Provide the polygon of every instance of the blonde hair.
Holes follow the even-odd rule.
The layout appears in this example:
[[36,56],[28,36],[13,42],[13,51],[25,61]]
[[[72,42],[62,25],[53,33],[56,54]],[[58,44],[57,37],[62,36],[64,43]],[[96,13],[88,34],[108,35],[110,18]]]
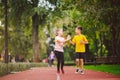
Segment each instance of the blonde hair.
[[60,28],[56,30],[56,36],[58,36],[58,32],[62,30],[62,28],[61,30]]

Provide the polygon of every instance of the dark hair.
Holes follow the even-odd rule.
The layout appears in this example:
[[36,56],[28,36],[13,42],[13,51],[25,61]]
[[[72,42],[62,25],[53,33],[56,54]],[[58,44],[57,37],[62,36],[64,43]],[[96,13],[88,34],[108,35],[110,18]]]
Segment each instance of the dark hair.
[[80,26],[78,26],[77,29],[82,30],[82,27]]

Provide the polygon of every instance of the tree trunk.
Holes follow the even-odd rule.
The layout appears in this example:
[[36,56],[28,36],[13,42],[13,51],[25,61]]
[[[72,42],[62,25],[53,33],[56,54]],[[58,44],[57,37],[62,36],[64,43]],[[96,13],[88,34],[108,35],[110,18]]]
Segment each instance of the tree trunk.
[[103,57],[103,52],[102,54],[103,48],[103,39],[102,38],[103,36],[101,32],[100,37],[100,57]]
[[5,63],[8,63],[8,19],[7,8],[8,8],[7,4],[7,0],[4,1],[5,9],[5,34],[4,32],[5,36],[4,34],[5,42],[5,46],[4,44],[5,48]]
[[39,24],[38,14],[36,12],[36,14],[32,16],[32,26],[33,32],[32,32],[33,46],[33,53],[34,51],[33,60],[35,62],[39,62],[40,61],[40,57],[39,44],[38,34]]

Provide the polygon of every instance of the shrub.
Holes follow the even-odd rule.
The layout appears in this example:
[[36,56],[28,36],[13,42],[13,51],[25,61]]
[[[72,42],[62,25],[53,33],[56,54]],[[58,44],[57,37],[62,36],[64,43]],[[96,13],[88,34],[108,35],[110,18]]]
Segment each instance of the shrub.
[[6,64],[4,63],[0,63],[0,76],[2,76],[10,73],[13,72],[23,71],[29,69],[33,67],[44,67],[42,66],[46,67],[48,65],[45,63],[13,63],[15,64],[11,63]]

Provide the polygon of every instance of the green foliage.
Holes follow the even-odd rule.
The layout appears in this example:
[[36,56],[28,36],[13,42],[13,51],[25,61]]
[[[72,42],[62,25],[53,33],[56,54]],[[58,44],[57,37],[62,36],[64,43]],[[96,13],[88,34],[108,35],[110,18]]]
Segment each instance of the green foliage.
[[119,15],[120,11],[120,6],[119,5],[120,1],[118,0],[110,0],[112,1],[106,0],[104,3],[104,0],[100,0],[102,1],[98,1],[98,3],[97,7],[101,9],[97,10],[99,11],[101,16],[100,21],[104,23],[109,28],[110,36],[109,34],[110,37],[109,38],[105,38],[105,42],[104,42],[106,46],[109,51],[110,54],[108,55],[114,55],[115,53],[116,56],[120,56],[119,51],[120,51],[118,47],[120,44],[120,40],[119,36],[120,32],[119,29],[120,31],[120,25],[119,27],[120,23],[120,13]]
[[[43,58],[47,57],[46,52],[47,54],[47,45],[45,44],[46,38],[47,38],[45,32],[42,30],[47,29],[49,34],[53,39],[55,36],[53,30],[57,28],[63,28],[65,36],[69,34],[73,37],[75,34],[75,27],[78,26],[82,26],[83,28],[83,34],[85,34],[88,39],[89,43],[90,54],[91,53],[98,57],[118,56],[120,56],[119,51],[120,50],[118,46],[120,45],[120,13],[120,5],[119,7],[120,0],[70,0],[47,0],[54,5],[56,5],[56,7],[55,11],[51,11],[49,8],[48,10],[44,7],[38,7],[38,1],[40,0],[32,0],[32,4],[30,1],[26,0],[9,0],[8,4],[9,8],[9,18],[8,20],[9,24],[9,28],[12,28],[12,31],[9,30],[9,51],[13,54],[11,55],[19,54],[29,58],[33,56],[32,44],[32,27],[33,25],[31,17],[37,13],[38,15],[38,19],[39,29],[39,33],[38,35],[39,37],[41,58]],[[68,42],[67,45],[65,49],[65,59],[68,60],[73,60],[74,52],[74,48],[70,46]],[[3,27],[0,26],[0,36],[2,36],[2,38],[0,38],[0,51],[1,53],[4,47],[3,41],[4,43],[4,31]],[[2,3],[0,3],[0,20],[4,25],[4,7]]]
[[11,46],[10,44],[11,48],[10,46],[10,52],[13,53],[11,54],[15,56],[15,54],[22,55],[26,56],[29,52],[29,51],[32,47],[32,43],[30,38],[24,35],[24,33],[20,32],[22,33],[17,32],[15,33],[14,33],[10,39]]
[[[67,27],[67,29],[65,30],[69,30],[70,33],[71,31],[73,35],[74,33],[73,34],[74,31],[69,29],[71,28],[72,26],[74,30],[74,27],[79,25],[83,27],[83,33],[86,34],[87,37],[89,41],[90,46],[90,50],[93,54],[98,56],[99,57],[103,57],[101,56],[107,57],[108,55],[115,55],[115,54],[119,55],[119,49],[116,49],[119,47],[113,47],[111,50],[110,46],[119,46],[114,44],[119,44],[119,40],[120,41],[118,36],[120,31],[118,31],[119,29],[118,25],[120,24],[116,23],[120,21],[119,18],[119,11],[120,13],[119,4],[118,6],[119,1],[118,0],[116,1],[112,0],[112,1],[107,0],[105,3],[104,0],[99,1],[97,0],[89,0],[91,1],[80,0],[79,3],[76,1],[73,2],[77,5],[75,5],[70,9],[66,9],[67,5],[64,10],[63,8],[63,13],[64,11],[68,12],[72,12],[67,14],[64,14],[64,16],[68,16],[72,18],[72,24],[68,25],[71,27]],[[66,0],[66,3],[63,4],[66,4],[70,2]],[[111,43],[113,40],[114,42],[111,45]],[[111,27],[113,25],[114,25],[112,29]],[[117,36],[115,39],[115,35]],[[68,4],[71,5],[73,4]],[[116,22],[114,21],[118,21]],[[113,39],[112,37],[113,35]],[[112,54],[111,53],[112,50]],[[112,14],[109,14],[110,13]],[[112,17],[109,17],[110,16]],[[112,30],[112,33],[111,31]]]
[[[107,19],[113,20],[112,19],[117,18],[118,20],[119,16],[119,6],[116,4],[120,1],[111,1],[107,0],[105,3],[104,0],[99,1],[97,0],[78,0],[80,1],[74,0],[75,1],[69,0],[61,0],[60,3],[59,7],[57,8],[55,13],[54,14],[52,24],[56,27],[63,27],[63,29],[65,33],[65,35],[70,34],[71,34],[73,38],[74,33],[75,34],[74,30],[76,26],[80,26],[79,25],[83,27],[83,35],[84,33],[87,37],[89,41],[89,46],[90,52],[94,55],[98,57],[106,57],[110,55],[116,55],[114,54],[115,48],[112,50],[110,46],[113,46],[113,44],[111,44],[112,36],[113,36],[111,32],[110,24],[108,26],[106,18]],[[73,51],[69,53],[72,55],[74,52],[74,50],[69,47],[67,47],[65,51],[65,53],[69,50]],[[115,17],[114,14],[108,14],[110,11],[111,10],[115,13],[117,17]],[[65,58],[70,60],[70,56],[65,54],[65,57]],[[118,32],[117,37],[116,39],[118,40],[119,32],[117,31],[115,32]],[[116,23],[108,20],[109,22],[109,23],[111,22],[116,25]],[[119,27],[115,27],[116,29],[114,30],[119,30]],[[114,8],[111,8],[113,7],[109,5],[114,5]],[[54,18],[55,20],[57,16],[57,20],[54,21]],[[113,16],[111,19],[109,16]],[[115,4],[110,4],[113,2]],[[64,19],[68,18],[67,19],[67,20]],[[118,42],[119,44],[119,41],[117,41]],[[106,23],[105,21],[106,19]],[[114,43],[116,43],[115,41]],[[56,25],[57,24],[59,25]]]
[[[55,10],[53,8],[56,6],[52,5],[55,4],[56,2],[57,1],[52,1],[48,2],[47,0],[42,3],[44,4],[39,3],[42,1],[38,0],[23,0],[19,1],[15,0],[11,0],[9,1],[10,5],[10,9],[11,9],[10,15],[12,20],[11,21],[11,22],[14,26],[15,28],[21,30],[19,31],[25,30],[25,34],[27,34],[25,29],[24,28],[24,27],[29,26],[30,26],[28,30],[31,30],[32,36],[32,41],[33,46],[35,46],[36,48],[33,47],[33,53],[35,54],[34,57],[34,59],[36,55],[36,57],[40,57],[38,55],[41,53],[38,51],[42,51],[42,50],[45,51],[45,49],[43,49],[43,47],[46,48],[43,46],[44,42],[45,37],[44,39],[40,37],[40,39],[39,37],[41,43],[39,44],[38,36],[39,35],[41,35],[42,31],[41,29],[40,31],[38,27],[42,27],[46,24],[47,20],[46,21],[48,14]],[[29,47],[29,49],[27,46],[28,50],[32,47],[30,46],[29,45],[30,42],[31,44],[31,40],[27,39],[28,40],[29,40],[27,44],[28,44]],[[17,45],[20,47],[23,47],[23,49],[26,49],[26,47],[21,46]],[[28,38],[31,37],[31,35],[28,35]],[[39,50],[39,45],[40,45],[40,48],[41,50]],[[25,52],[29,52],[24,50],[23,50]],[[50,2],[54,3],[53,4],[51,4]],[[32,31],[31,29],[30,27],[32,27]],[[22,37],[24,34],[22,31],[23,34]],[[42,36],[44,36],[43,34]]]

